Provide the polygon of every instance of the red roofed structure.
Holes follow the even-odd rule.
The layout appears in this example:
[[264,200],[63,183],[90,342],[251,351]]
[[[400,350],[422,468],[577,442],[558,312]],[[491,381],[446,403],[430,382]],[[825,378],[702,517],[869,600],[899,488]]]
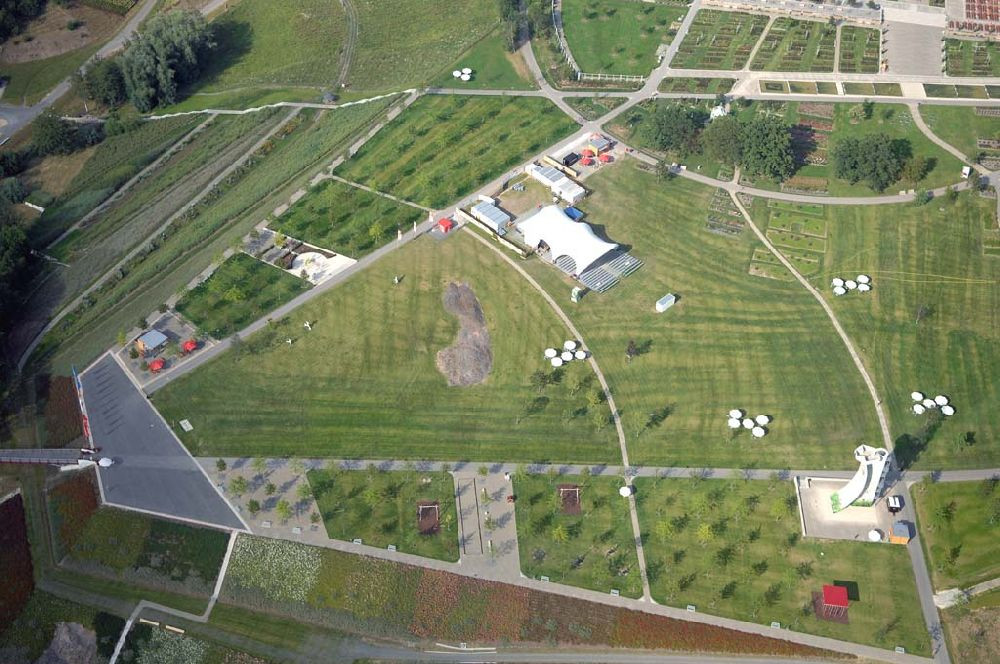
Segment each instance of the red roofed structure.
[[151,372],[156,373],[160,371],[165,367],[166,363],[163,358],[156,358],[149,364],[149,368]]
[[831,585],[824,585],[822,589],[822,601],[823,617],[828,618],[839,618],[846,615],[849,603],[848,594],[848,590],[845,586]]
[[611,162],[613,158],[610,154],[604,153],[599,156],[599,160],[603,163],[607,163]]
[[585,158],[581,159],[579,163],[584,166],[589,166],[593,164],[594,160],[590,157],[583,157]]
[[455,224],[453,220],[449,218],[442,218],[437,224],[438,229],[443,233],[447,233],[454,228]]
[[586,157],[592,157],[596,156],[596,154],[594,150],[588,148],[581,151],[581,154]]
[[182,345],[182,350],[184,353],[188,353],[192,352],[197,349],[198,345],[197,341],[194,339],[189,339],[184,341]]

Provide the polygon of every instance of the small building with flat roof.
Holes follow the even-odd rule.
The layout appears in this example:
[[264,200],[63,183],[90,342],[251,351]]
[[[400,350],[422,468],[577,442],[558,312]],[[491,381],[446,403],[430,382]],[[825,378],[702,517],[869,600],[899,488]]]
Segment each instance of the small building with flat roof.
[[152,329],[138,337],[135,342],[135,346],[139,353],[146,354],[155,352],[165,346],[168,340],[167,336],[158,330]]
[[503,236],[507,230],[506,226],[511,220],[511,216],[490,202],[484,201],[477,204],[471,208],[471,213],[473,217],[488,227],[499,236]]

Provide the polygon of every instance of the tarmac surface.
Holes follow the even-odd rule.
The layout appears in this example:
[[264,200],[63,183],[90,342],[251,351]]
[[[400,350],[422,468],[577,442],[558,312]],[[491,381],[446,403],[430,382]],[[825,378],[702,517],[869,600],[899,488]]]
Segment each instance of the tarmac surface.
[[136,388],[120,365],[108,353],[82,375],[85,401],[95,443],[101,450],[99,456],[113,458],[114,466],[98,469],[102,493],[106,503],[160,514],[170,518],[195,521],[223,528],[244,529],[242,522],[142,393]]

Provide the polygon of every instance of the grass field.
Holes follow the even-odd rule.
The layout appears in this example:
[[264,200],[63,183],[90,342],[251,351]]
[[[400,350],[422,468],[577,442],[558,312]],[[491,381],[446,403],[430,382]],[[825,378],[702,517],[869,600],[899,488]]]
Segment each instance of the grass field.
[[255,156],[250,164],[221,185],[217,196],[201,205],[194,215],[175,227],[186,231],[172,233],[154,250],[133,264],[123,279],[111,282],[98,293],[93,307],[69,317],[48,335],[34,355],[35,360],[48,361],[56,371],[65,371],[70,364],[84,365],[113,343],[120,329],[129,330],[139,316],[145,316],[205,269],[220,252],[231,246],[315,173],[320,163],[327,162],[353,141],[372,119],[385,110],[389,100],[327,112],[304,111],[298,115],[302,121],[288,135],[274,139],[265,151]]
[[583,72],[646,75],[657,65],[656,53],[658,46],[671,42],[676,31],[672,27],[686,14],[687,8],[682,6],[631,2],[627,0],[571,0],[562,4],[562,13],[565,36],[574,57]]
[[[789,629],[888,648],[903,645],[908,653],[929,655],[929,645],[906,547],[802,538],[792,482],[640,478],[636,480],[636,496],[654,600],[679,608],[693,603],[698,611],[764,624],[777,621]],[[856,582],[859,597],[849,605],[849,625],[815,618],[810,594],[835,581]]]
[[[323,101],[322,91],[314,87],[294,87],[260,86],[259,87],[239,88],[227,91],[211,92],[194,92],[175,104],[154,109],[152,115],[164,115],[173,113],[212,109],[226,109],[241,110],[284,101],[319,103]],[[339,101],[346,100],[350,97],[362,95],[343,95]]]
[[9,79],[3,95],[4,102],[19,105],[31,105],[37,103],[54,87],[84,64],[99,48],[101,44],[93,44],[49,58],[18,63],[0,63],[0,74]]
[[[309,190],[308,194],[270,224],[272,228],[300,240],[358,258],[395,239],[397,229],[408,230],[414,221],[422,222],[426,214],[421,210],[334,180],[328,180]],[[384,231],[381,238],[371,235],[373,224],[378,224]]]
[[[582,587],[606,593],[613,589],[628,597],[642,597],[642,587],[627,502],[617,493],[623,482],[617,477],[518,474],[515,479],[518,543],[522,572],[533,579],[543,575],[555,582]],[[563,504],[561,486],[572,493],[574,487],[578,489],[578,508],[567,511]]]
[[243,253],[236,253],[219,266],[208,279],[184,295],[176,304],[175,309],[195,325],[201,331],[218,339],[228,336],[283,304],[297,295],[309,289],[310,283],[276,267],[265,263]]
[[196,90],[200,92],[215,92],[251,86],[315,86],[333,89],[339,70],[340,51],[344,47],[347,36],[346,18],[341,3],[322,0],[300,0],[294,3],[276,2],[269,0],[241,0],[212,22],[219,46],[197,84]]
[[498,21],[497,4],[492,0],[400,0],[390,3],[379,0],[354,0],[354,4],[359,22],[359,36],[348,77],[348,88],[362,90],[393,90],[420,85],[441,75],[463,53],[494,29]]
[[946,57],[946,74],[950,76],[977,76],[988,77],[1000,75],[1000,45],[994,42],[987,41],[950,39],[945,39]]
[[[596,430],[582,394],[574,395],[572,386],[590,370],[580,362],[570,365],[563,381],[540,392],[529,385],[530,371],[543,368],[541,350],[564,339],[567,333],[541,298],[473,238],[464,233],[439,244],[426,237],[412,242],[296,312],[294,318],[313,321],[313,331],[305,335],[297,322],[246,339],[244,355],[228,353],[156,393],[155,402],[169,420],[189,418],[196,430],[178,435],[197,454],[331,456],[358,458],[384,458],[542,461],[547,460],[611,461],[619,454],[609,429]],[[435,365],[436,352],[452,344],[458,325],[440,303],[445,285],[451,282],[469,283],[482,305],[492,343],[493,367],[484,384],[461,388],[449,387]],[[230,386],[224,394],[215,388],[221,381]],[[394,287],[392,276],[403,275],[402,283]]]
[[[392,544],[401,552],[449,561],[457,561],[459,557],[459,541],[454,480],[449,472],[388,471],[309,470],[307,479],[312,487],[329,538],[349,541],[359,537],[365,544],[382,548]],[[422,501],[437,504],[439,519],[437,532],[421,533],[418,524],[418,504]]]
[[[491,89],[504,90],[519,90],[536,89],[531,74],[523,58],[518,54],[507,51],[503,38],[498,30],[477,41],[468,51],[462,54],[433,81],[431,85],[448,88]],[[473,70],[472,80],[465,82],[455,78],[451,72],[467,67]]]
[[[825,268],[815,283],[825,289],[834,275],[872,274],[874,285],[871,298],[831,298],[831,305],[862,355],[880,391],[896,443],[896,457],[902,464],[913,463],[922,468],[1000,466],[1000,413],[994,405],[1000,401],[1000,266],[996,258],[983,255],[984,228],[994,224],[995,201],[964,193],[952,204],[943,199],[924,206],[833,207]],[[915,390],[950,396],[957,414],[945,419],[912,415],[910,393]],[[973,444],[966,443],[966,432],[974,432]]]
[[742,68],[746,63],[756,43],[764,31],[768,20],[766,16],[715,10],[700,9],[670,65],[677,68],[734,70]]
[[958,482],[936,483],[925,482],[915,485],[911,493],[916,506],[921,534],[935,590],[940,591],[952,588],[967,588],[980,582],[1000,576],[1000,561],[996,560],[994,544],[1000,532],[1000,481],[987,480],[982,482]]
[[932,131],[942,139],[960,150],[971,160],[977,159],[980,154],[997,155],[1000,151],[987,149],[982,149],[977,146],[977,139],[1000,140],[1000,117],[990,117],[977,115],[974,108],[961,106],[921,105],[920,110],[921,115]]
[[750,66],[753,71],[785,71],[832,72],[834,68],[834,58],[836,34],[836,28],[825,23],[779,17],[772,24]]
[[841,29],[841,35],[839,71],[847,73],[877,73],[879,68],[880,48],[880,30],[871,28],[865,28],[857,26],[843,25]]
[[87,573],[137,585],[196,595],[210,595],[227,547],[227,534],[218,530],[194,527],[170,521],[155,519],[139,513],[106,507],[100,509],[91,517],[64,564]]
[[[730,238],[706,230],[713,189],[679,179],[663,183],[627,164],[602,169],[587,180],[594,193],[580,204],[590,220],[646,264],[607,295],[589,295],[569,312],[605,373],[622,415],[632,463],[731,468],[779,463],[790,467],[847,468],[853,463],[849,453],[858,440],[878,440],[873,407],[861,379],[821,308],[800,286],[752,277],[746,271],[756,244],[747,233]],[[766,441],[756,443],[747,435],[730,436],[725,415],[733,407],[774,416]],[[554,268],[530,262],[530,271],[556,297],[569,287]],[[666,293],[679,294],[679,302],[665,314],[655,314],[652,304]],[[632,339],[643,352],[630,363],[626,361],[625,349]]]
[[490,181],[545,147],[570,134],[579,126],[548,100],[538,98],[478,97],[427,95],[418,100],[370,141],[350,160],[337,169],[337,175],[430,207],[442,208]]

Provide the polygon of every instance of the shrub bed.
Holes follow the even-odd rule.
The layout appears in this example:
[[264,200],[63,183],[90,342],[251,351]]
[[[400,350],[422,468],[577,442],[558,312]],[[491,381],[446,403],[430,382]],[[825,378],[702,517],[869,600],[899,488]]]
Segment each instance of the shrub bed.
[[25,519],[22,495],[18,494],[0,504],[0,570],[2,570],[4,582],[0,586],[0,634],[7,629],[28,601],[34,588],[33,569]]
[[44,415],[46,430],[45,447],[63,447],[83,435],[81,417],[76,393],[72,378],[64,376],[53,376],[48,382],[47,396],[44,409]]
[[54,540],[53,544],[57,559],[61,558],[71,550],[99,505],[99,496],[94,473],[90,470],[74,473],[48,491],[48,507]]

